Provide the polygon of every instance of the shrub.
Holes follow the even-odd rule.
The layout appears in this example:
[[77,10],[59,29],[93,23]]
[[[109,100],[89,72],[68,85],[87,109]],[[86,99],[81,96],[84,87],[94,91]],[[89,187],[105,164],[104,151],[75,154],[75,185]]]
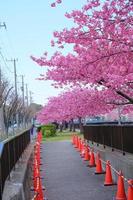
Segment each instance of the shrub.
[[56,135],[56,126],[53,124],[47,124],[49,125],[45,125],[41,126],[41,130],[42,130],[43,137],[51,137]]

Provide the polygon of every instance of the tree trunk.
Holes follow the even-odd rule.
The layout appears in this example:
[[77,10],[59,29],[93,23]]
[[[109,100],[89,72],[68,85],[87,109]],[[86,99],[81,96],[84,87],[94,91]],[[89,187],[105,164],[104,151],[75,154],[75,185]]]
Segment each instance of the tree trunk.
[[80,133],[83,134],[83,128],[82,119],[83,118],[79,117],[79,123]]
[[70,128],[69,131],[71,132],[73,129],[73,119],[71,119],[69,123]]
[[59,125],[60,129],[60,133],[61,132],[63,131],[63,124],[61,124]]
[[0,109],[0,138],[1,136],[6,134],[6,130],[4,120],[3,105]]
[[73,122],[73,132],[75,132],[75,124]]

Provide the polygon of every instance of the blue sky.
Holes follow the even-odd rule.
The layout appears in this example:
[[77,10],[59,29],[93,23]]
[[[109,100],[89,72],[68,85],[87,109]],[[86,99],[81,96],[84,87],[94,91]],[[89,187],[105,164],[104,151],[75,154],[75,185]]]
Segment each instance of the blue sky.
[[[18,58],[17,67],[17,71],[18,75],[25,74],[25,82],[28,83],[29,89],[34,93],[33,96],[34,102],[44,104],[47,98],[51,96],[56,95],[61,91],[56,89],[51,86],[49,82],[39,81],[35,80],[38,76],[44,72],[44,68],[38,66],[30,59],[30,55],[41,56],[46,50],[51,54],[55,51],[50,45],[50,41],[52,38],[52,33],[56,30],[60,30],[65,27],[70,27],[72,24],[72,22],[64,17],[64,13],[67,11],[70,11],[74,9],[81,8],[84,2],[83,0],[77,0],[79,1],[71,0],[64,0],[62,4],[57,6],[56,8],[51,8],[50,5],[53,1],[45,0],[40,0],[36,1],[32,0],[25,0],[21,1],[15,0],[3,0],[0,4],[0,22],[5,22],[7,26],[7,31],[0,27],[0,50],[6,59],[14,58]],[[0,57],[0,62],[2,66],[4,73],[8,76],[13,84],[13,67],[13,63],[7,62],[8,68],[7,68]],[[21,80],[18,76],[18,87],[20,87],[20,82]]]

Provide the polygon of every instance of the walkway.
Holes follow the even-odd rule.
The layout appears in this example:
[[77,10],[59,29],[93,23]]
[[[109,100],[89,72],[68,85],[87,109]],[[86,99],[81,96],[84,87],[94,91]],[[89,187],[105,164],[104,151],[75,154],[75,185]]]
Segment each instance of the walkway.
[[43,184],[46,188],[46,190],[45,194],[48,200],[112,200],[115,195],[116,191],[116,186],[109,186],[107,187],[103,186],[104,180],[104,175],[95,175],[94,172],[95,169],[86,167],[87,166],[87,162],[82,160],[79,154],[74,148],[69,141],[64,141],[62,142],[54,142],[44,143],[42,146],[43,167],[41,168],[43,169],[42,174],[44,177]]

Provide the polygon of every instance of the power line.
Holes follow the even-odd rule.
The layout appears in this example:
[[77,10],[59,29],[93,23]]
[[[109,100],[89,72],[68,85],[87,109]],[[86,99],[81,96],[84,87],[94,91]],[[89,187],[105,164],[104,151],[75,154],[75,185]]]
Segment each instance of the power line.
[[11,53],[13,51],[14,56],[15,55],[14,46],[13,45],[10,37],[7,29],[6,30],[6,35],[10,49],[11,49]]
[[[3,61],[6,67],[10,73],[12,73],[7,64],[3,55],[1,51],[0,50],[0,54]],[[0,22],[0,28],[5,28],[3,29],[7,30],[7,27],[5,22]]]
[[6,31],[6,38],[7,36],[8,43],[11,49],[11,51],[14,49],[11,41],[8,33],[7,26],[5,22],[1,23],[0,21],[0,28],[4,27]]
[[0,49],[1,49],[3,54],[5,58],[10,57],[12,57],[12,55],[11,51],[10,51],[8,46],[6,45],[9,45],[5,42],[5,38],[3,38],[3,37],[0,33]]
[[9,72],[13,74],[13,73],[8,66],[4,57],[1,51],[0,50],[0,54],[3,61],[5,65]]

